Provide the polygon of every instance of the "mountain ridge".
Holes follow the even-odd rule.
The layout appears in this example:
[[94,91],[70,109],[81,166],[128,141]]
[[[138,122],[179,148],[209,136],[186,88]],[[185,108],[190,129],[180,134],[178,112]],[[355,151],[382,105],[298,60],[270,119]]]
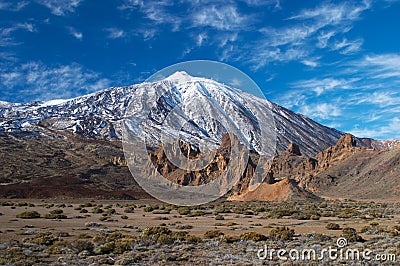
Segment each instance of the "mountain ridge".
[[[186,115],[190,118],[195,117],[196,110],[190,110],[190,104],[197,98],[193,96],[204,93],[205,88],[208,92],[207,97],[211,98],[229,117],[233,117],[240,130],[253,145],[260,146],[257,142],[260,137],[256,129],[257,115],[248,107],[251,102],[259,102],[260,111],[270,112],[273,116],[277,134],[277,151],[284,151],[291,142],[299,143],[304,154],[312,156],[335,143],[344,133],[332,128],[324,126],[312,120],[269,101],[252,95],[208,79],[185,76],[184,82],[170,78],[155,82],[147,82],[124,87],[113,87],[97,92],[72,99],[42,102],[33,102],[25,104],[13,104],[0,108],[0,131],[10,132],[23,131],[36,131],[38,125],[45,129],[60,131],[68,131],[86,138],[109,140],[118,140],[122,138],[121,126],[126,110],[132,103],[157,100],[158,113],[152,112],[156,119],[163,119],[162,114],[171,110],[174,105],[180,104],[184,106]],[[207,121],[204,125],[196,124],[209,133],[215,133],[214,141],[220,142],[223,133],[218,129],[213,132],[211,122]],[[358,145],[366,145],[360,140]]]

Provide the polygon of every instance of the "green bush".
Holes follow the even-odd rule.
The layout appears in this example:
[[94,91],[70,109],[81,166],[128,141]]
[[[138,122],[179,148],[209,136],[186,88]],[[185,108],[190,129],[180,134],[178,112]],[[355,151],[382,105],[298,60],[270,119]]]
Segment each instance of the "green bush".
[[17,218],[26,219],[30,219],[39,218],[42,216],[36,211],[27,211],[16,215]]

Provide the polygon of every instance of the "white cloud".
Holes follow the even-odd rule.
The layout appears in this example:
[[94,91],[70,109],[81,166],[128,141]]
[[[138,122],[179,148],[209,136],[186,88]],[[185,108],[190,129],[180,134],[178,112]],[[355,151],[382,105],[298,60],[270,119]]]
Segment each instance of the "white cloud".
[[394,54],[396,53],[391,54],[370,55],[366,56],[360,60],[352,61],[349,65],[356,68],[360,72],[362,72],[373,78],[377,79],[398,78],[400,81],[400,54]]
[[294,82],[289,85],[293,88],[297,88],[303,90],[307,90],[316,92],[316,96],[319,96],[325,92],[330,91],[336,89],[349,89],[353,87],[352,83],[353,83],[358,79],[344,79],[326,78],[320,79],[315,78],[307,80],[302,80],[295,82]]
[[13,33],[19,30],[21,30],[29,32],[35,32],[36,30],[33,24],[31,23],[17,23],[9,27],[0,28],[0,46],[9,46],[21,44],[18,42],[16,42],[13,36]]
[[313,60],[309,60],[305,59],[306,60],[302,60],[301,63],[307,66],[314,68],[318,66],[318,62],[317,62]]
[[43,5],[50,9],[51,13],[57,16],[64,16],[68,14],[69,13],[73,13],[77,7],[78,7],[82,0],[36,0],[39,4]]
[[400,106],[400,95],[398,92],[380,91],[376,91],[374,92],[369,94],[365,94],[361,97],[356,97],[359,99],[355,99],[357,102],[357,104],[367,103],[377,105],[382,108],[384,107],[393,106]]
[[116,39],[120,38],[125,37],[126,34],[124,30],[116,28],[107,28],[104,30],[108,32],[108,36],[107,37],[111,39]]
[[333,43],[332,50],[338,50],[343,54],[351,54],[360,51],[363,41],[362,39],[358,39],[353,41],[349,41],[345,38],[343,38],[342,41],[338,42],[337,40],[334,44]]
[[83,33],[76,30],[75,28],[71,27],[66,27],[69,33],[75,38],[79,40],[82,40],[83,38]]
[[166,0],[153,1],[151,0],[144,1],[138,0],[125,0],[122,5],[118,6],[120,10],[138,10],[144,14],[146,18],[150,20],[156,24],[168,24],[172,25],[172,31],[178,31],[182,22],[183,18],[177,15],[172,11],[167,9],[174,6],[174,1]]
[[[314,55],[316,48],[335,50],[343,54],[351,54],[359,51],[363,43],[361,39],[349,40],[344,36],[352,27],[353,23],[361,17],[362,12],[370,8],[369,2],[364,2],[360,4],[344,2],[339,4],[327,3],[321,4],[315,8],[302,10],[297,14],[287,19],[287,26],[279,28],[269,27],[263,28],[258,31],[264,35],[260,38],[257,38],[244,47],[239,47],[235,54],[245,54],[244,58],[249,58],[247,61],[254,65],[256,69],[263,67],[271,62],[277,62],[298,61],[309,66],[314,66],[314,63],[308,60],[309,57]],[[338,37],[341,37],[342,41],[334,40]],[[332,40],[336,41],[332,44]]]
[[349,132],[356,136],[361,137],[366,137],[378,139],[384,139],[393,138],[393,136],[400,138],[400,134],[398,133],[400,128],[400,119],[399,117],[395,117],[393,118],[383,125],[370,125],[367,129],[366,127],[362,128],[359,128],[359,126],[356,126]]
[[239,13],[236,7],[232,5],[228,5],[226,6],[205,6],[196,11],[192,16],[192,23],[194,27],[210,27],[219,30],[234,30],[246,28],[247,24],[250,22],[250,18],[247,16]]
[[207,33],[203,32],[197,35],[196,45],[198,46],[202,46],[204,41],[207,40],[208,36]]
[[342,113],[341,109],[336,105],[331,103],[320,103],[316,104],[310,104],[302,106],[299,110],[299,112],[307,116],[315,119],[316,118],[325,119],[323,120],[329,119],[340,116]]
[[[11,95],[9,101],[42,100],[48,100],[62,98],[69,98],[78,96],[102,89],[110,85],[110,80],[103,78],[98,73],[85,69],[80,65],[75,63],[68,65],[60,65],[52,67],[39,62],[29,62],[16,67],[10,70],[0,70],[0,82],[6,95]],[[19,88],[18,93],[15,92],[15,88]]]
[[15,12],[19,11],[29,4],[29,2],[25,1],[15,1],[11,2],[5,1],[0,1],[0,10],[8,11],[12,11]]
[[322,26],[323,25],[340,25],[344,22],[358,20],[362,12],[370,8],[371,5],[369,1],[363,1],[361,5],[355,5],[350,2],[343,2],[338,4],[328,3],[323,4],[313,9],[303,9],[300,13],[296,15],[291,17],[290,19],[303,20],[312,19]]

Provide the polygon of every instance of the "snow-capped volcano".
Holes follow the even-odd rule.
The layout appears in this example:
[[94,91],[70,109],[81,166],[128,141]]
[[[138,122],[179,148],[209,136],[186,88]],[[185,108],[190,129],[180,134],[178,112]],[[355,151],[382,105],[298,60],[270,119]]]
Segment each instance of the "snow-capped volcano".
[[[193,77],[184,72],[177,72],[163,80],[138,84],[124,87],[114,87],[74,99],[43,102],[34,102],[23,104],[0,103],[0,131],[40,131],[44,130],[69,131],[85,138],[112,140],[122,139],[122,128],[124,117],[131,116],[146,127],[151,138],[156,140],[162,137],[179,134],[182,139],[193,142],[203,141],[215,144],[219,143],[223,134],[230,130],[235,130],[252,148],[260,153],[265,153],[262,145],[265,135],[276,134],[277,150],[284,150],[291,141],[299,144],[304,154],[313,155],[329,146],[334,145],[343,133],[334,129],[323,126],[304,116],[293,112],[269,101],[209,79]],[[177,132],[174,120],[166,121],[171,112],[175,112],[175,116],[183,119]]]

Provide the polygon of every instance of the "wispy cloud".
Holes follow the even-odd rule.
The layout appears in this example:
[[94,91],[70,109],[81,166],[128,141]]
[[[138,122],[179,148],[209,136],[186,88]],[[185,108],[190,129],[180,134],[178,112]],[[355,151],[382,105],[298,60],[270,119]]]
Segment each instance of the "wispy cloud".
[[13,33],[19,30],[21,30],[29,32],[33,32],[36,30],[34,25],[31,23],[17,23],[13,25],[8,27],[0,28],[0,46],[10,46],[19,44],[21,43],[16,41],[13,35]]
[[[332,66],[326,75],[320,74],[322,78],[313,78],[290,83],[291,90],[280,96],[280,103],[315,119],[321,119],[333,124],[340,123],[343,129],[361,137],[369,137],[383,139],[395,135],[399,131],[400,97],[400,54],[370,54],[354,60],[345,61]],[[320,102],[324,104],[316,104]]]
[[290,84],[291,87],[299,89],[303,91],[306,90],[315,92],[316,96],[319,96],[325,92],[330,91],[336,89],[348,89],[352,87],[352,83],[358,79],[345,79],[325,78],[321,79],[313,78],[314,79],[305,80],[301,80]]
[[261,37],[256,38],[245,46],[239,47],[235,53],[229,53],[234,57],[230,58],[235,60],[234,56],[239,54],[244,55],[243,58],[248,58],[247,61],[257,69],[261,68],[272,62],[281,62],[296,61],[312,67],[317,67],[316,62],[310,60],[310,57],[318,57],[322,56],[317,49],[328,49],[332,51],[337,51],[342,54],[353,54],[360,51],[363,43],[362,39],[350,40],[345,36],[351,29],[354,22],[360,19],[362,13],[370,8],[370,3],[366,1],[360,3],[352,3],[348,2],[336,3],[323,3],[316,7],[311,9],[305,9],[288,18],[285,26],[279,27],[264,27],[259,30]]
[[306,60],[302,60],[301,63],[309,67],[315,68],[316,67],[319,65],[317,61],[313,60],[305,59]]
[[229,5],[225,6],[205,6],[196,11],[195,12],[192,17],[192,23],[194,27],[210,27],[219,30],[233,30],[242,29],[246,27],[250,21],[250,17],[240,13],[235,6]]
[[368,77],[376,79],[381,79],[396,78],[400,81],[400,54],[393,53],[391,54],[368,55],[360,59],[349,62],[348,66],[360,73],[364,73]]
[[327,119],[331,119],[335,117],[339,117],[342,114],[341,107],[338,106],[332,103],[319,103],[315,104],[310,104],[304,105],[300,108],[299,112],[307,116],[315,119],[317,118],[325,120]]
[[126,33],[124,30],[116,28],[106,28],[105,31],[108,32],[107,38],[114,39],[122,38],[125,37]]
[[12,11],[15,12],[19,11],[29,4],[29,2],[25,1],[11,1],[13,2],[5,1],[0,1],[0,10],[8,11]]
[[397,138],[400,138],[400,136],[397,132],[399,131],[400,125],[400,117],[395,117],[388,121],[383,121],[383,124],[369,125],[369,127],[361,127],[357,125],[352,129],[349,132],[357,136],[362,137],[367,137],[379,139],[388,139],[389,136],[393,136],[393,133],[397,134]]
[[75,38],[81,41],[83,38],[83,33],[76,30],[75,28],[71,27],[66,27],[66,28],[70,34],[71,35]]
[[[3,95],[8,95],[9,98],[1,100],[12,101],[41,100],[46,100],[62,98],[69,98],[90,93],[94,91],[102,89],[110,85],[110,80],[101,77],[100,74],[86,69],[82,66],[75,63],[68,65],[49,66],[39,62],[29,62],[16,67],[10,70],[1,70],[0,75],[0,82],[3,89]],[[19,88],[18,92],[14,89]]]
[[346,54],[351,54],[360,51],[363,41],[362,39],[358,39],[353,41],[349,41],[345,38],[343,38],[342,41],[336,41],[332,46],[332,50],[337,50],[341,52],[339,53]]
[[45,6],[50,9],[51,13],[57,16],[64,16],[68,14],[69,13],[73,13],[82,1],[83,0],[36,0],[36,2],[40,4]]

